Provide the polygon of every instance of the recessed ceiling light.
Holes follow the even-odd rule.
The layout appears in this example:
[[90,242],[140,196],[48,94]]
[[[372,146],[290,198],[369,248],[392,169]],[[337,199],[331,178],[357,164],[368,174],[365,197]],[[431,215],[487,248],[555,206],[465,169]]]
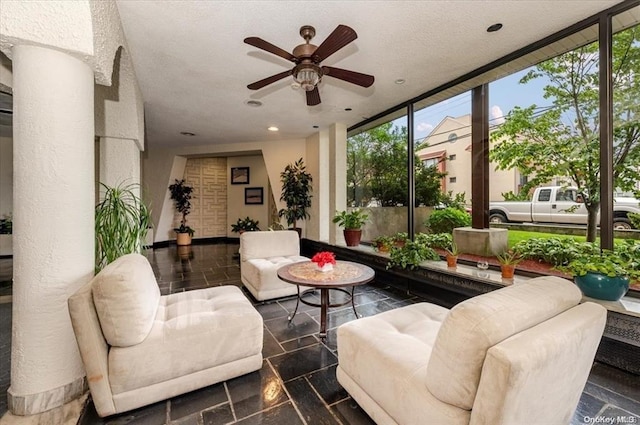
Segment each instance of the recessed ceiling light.
[[348,108],[343,109],[346,111],[352,111],[352,108],[348,107]]
[[314,130],[315,129],[319,128],[319,126],[317,125],[313,125]]
[[406,80],[401,78],[398,79],[397,80],[396,78],[395,83],[401,85],[399,84],[404,84]]
[[495,23],[487,28],[487,32],[495,32],[500,30],[503,26],[503,24],[499,23]]
[[247,105],[253,107],[258,107],[262,106],[262,102],[261,102],[257,100],[248,100],[244,103]]
[[184,131],[183,131],[179,133],[182,135],[187,136],[195,136],[195,133]]
[[275,126],[272,126],[268,127],[268,130],[273,132],[278,131],[279,131],[279,128]]

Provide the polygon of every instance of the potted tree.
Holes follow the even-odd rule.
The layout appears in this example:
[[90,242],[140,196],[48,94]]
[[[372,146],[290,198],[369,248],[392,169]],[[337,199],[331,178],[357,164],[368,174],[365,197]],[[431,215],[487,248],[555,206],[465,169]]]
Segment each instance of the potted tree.
[[514,277],[516,265],[524,259],[517,253],[512,250],[509,250],[495,256],[500,264],[502,277],[502,278],[507,279],[513,279]]
[[150,211],[135,191],[137,184],[121,185],[112,188],[100,182],[104,191],[101,202],[95,206],[95,233],[96,237],[95,254],[95,272],[97,273],[108,264],[123,255],[131,253],[141,253],[150,221]]
[[345,211],[337,212],[333,219],[333,223],[337,223],[341,227],[343,227],[343,232],[345,240],[347,246],[359,246],[361,238],[362,227],[368,219],[368,215],[361,211],[360,209],[356,208],[349,212]]
[[247,231],[258,231],[260,230],[258,226],[259,222],[260,221],[254,220],[247,216],[247,217],[243,219],[239,218],[236,223],[231,225],[232,232],[241,234]]
[[[584,254],[573,260],[568,265],[557,268],[573,275],[576,284],[586,296],[607,301],[618,301],[627,293],[631,279],[640,280],[640,252],[629,252],[621,247],[620,251],[602,250],[601,254]],[[637,247],[634,251],[640,251]]]
[[184,179],[180,180],[175,179],[175,183],[169,186],[171,198],[174,202],[176,210],[181,214],[180,226],[174,229],[177,235],[176,241],[177,245],[190,245],[192,241],[192,237],[195,232],[191,227],[187,225],[187,215],[190,214],[193,187],[186,184]]
[[287,165],[284,171],[280,174],[282,186],[282,190],[280,200],[286,202],[286,208],[280,209],[277,216],[286,218],[287,224],[297,231],[301,235],[301,229],[297,227],[297,221],[310,218],[308,210],[311,206],[311,197],[310,192],[312,188],[312,177],[306,170],[302,157],[294,163]]

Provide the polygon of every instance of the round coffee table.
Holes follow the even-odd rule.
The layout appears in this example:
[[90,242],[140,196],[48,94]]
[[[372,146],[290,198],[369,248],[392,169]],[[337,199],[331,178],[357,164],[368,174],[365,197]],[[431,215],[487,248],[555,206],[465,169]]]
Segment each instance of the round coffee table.
[[[327,314],[327,308],[343,306],[350,302],[357,317],[353,296],[355,286],[361,285],[370,282],[375,276],[374,270],[367,266],[349,261],[337,261],[332,270],[325,272],[320,271],[315,263],[308,261],[283,266],[277,270],[278,277],[283,281],[298,285],[298,295],[295,310],[288,318],[290,322],[296,314],[300,302],[315,307],[321,307],[321,320],[319,337],[326,338]],[[300,291],[300,285],[320,289],[321,295],[321,304],[316,304],[302,299]],[[329,293],[331,289],[345,293],[350,297],[347,301],[337,304],[331,304],[329,300]],[[346,287],[352,287],[350,292],[344,289]]]

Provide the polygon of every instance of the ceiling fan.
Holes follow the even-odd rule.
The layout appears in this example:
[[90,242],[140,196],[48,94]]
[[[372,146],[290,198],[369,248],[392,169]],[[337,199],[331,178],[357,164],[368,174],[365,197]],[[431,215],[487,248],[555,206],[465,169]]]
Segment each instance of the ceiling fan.
[[321,103],[318,86],[323,76],[328,76],[364,87],[370,87],[374,81],[373,76],[352,71],[328,66],[320,66],[321,62],[356,39],[357,35],[353,29],[345,25],[339,25],[318,47],[309,42],[315,35],[314,27],[306,25],[300,28],[300,34],[306,42],[294,48],[292,54],[258,37],[249,37],[244,39],[245,43],[281,57],[294,63],[294,67],[290,70],[276,74],[248,85],[247,87],[252,90],[257,90],[291,75],[298,84],[305,90],[307,105],[314,106]]

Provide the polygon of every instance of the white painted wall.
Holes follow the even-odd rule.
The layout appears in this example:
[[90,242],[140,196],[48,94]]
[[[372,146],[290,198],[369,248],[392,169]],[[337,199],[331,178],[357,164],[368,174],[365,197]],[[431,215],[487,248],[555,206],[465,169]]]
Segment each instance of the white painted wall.
[[[240,234],[231,232],[231,225],[237,222],[238,218],[243,218],[248,217],[259,221],[259,226],[261,230],[267,230],[270,224],[267,198],[268,194],[269,180],[267,170],[262,155],[255,155],[251,156],[239,156],[227,158],[227,237],[239,237]],[[250,182],[246,185],[234,185],[230,184],[231,167],[250,167]],[[263,187],[263,205],[245,205],[245,188]]]
[[[140,154],[139,147],[135,141],[130,139],[119,139],[107,137],[102,137],[99,143],[100,148],[99,159],[99,181],[110,187],[115,187],[122,184],[127,185],[140,183]],[[135,187],[133,192],[140,196],[140,187]]]
[[155,243],[174,239],[172,222],[173,216],[173,206],[168,193],[168,185],[172,183],[175,178],[182,178],[187,156],[225,156],[229,158],[245,155],[262,155],[268,178],[271,183],[278,210],[285,205],[279,201],[281,189],[280,179],[280,173],[288,163],[293,162],[306,155],[306,141],[302,139],[276,141],[260,141],[237,144],[223,144],[185,147],[178,149],[148,148],[143,155],[143,187],[146,192],[144,196],[152,201],[152,215],[155,231]]

